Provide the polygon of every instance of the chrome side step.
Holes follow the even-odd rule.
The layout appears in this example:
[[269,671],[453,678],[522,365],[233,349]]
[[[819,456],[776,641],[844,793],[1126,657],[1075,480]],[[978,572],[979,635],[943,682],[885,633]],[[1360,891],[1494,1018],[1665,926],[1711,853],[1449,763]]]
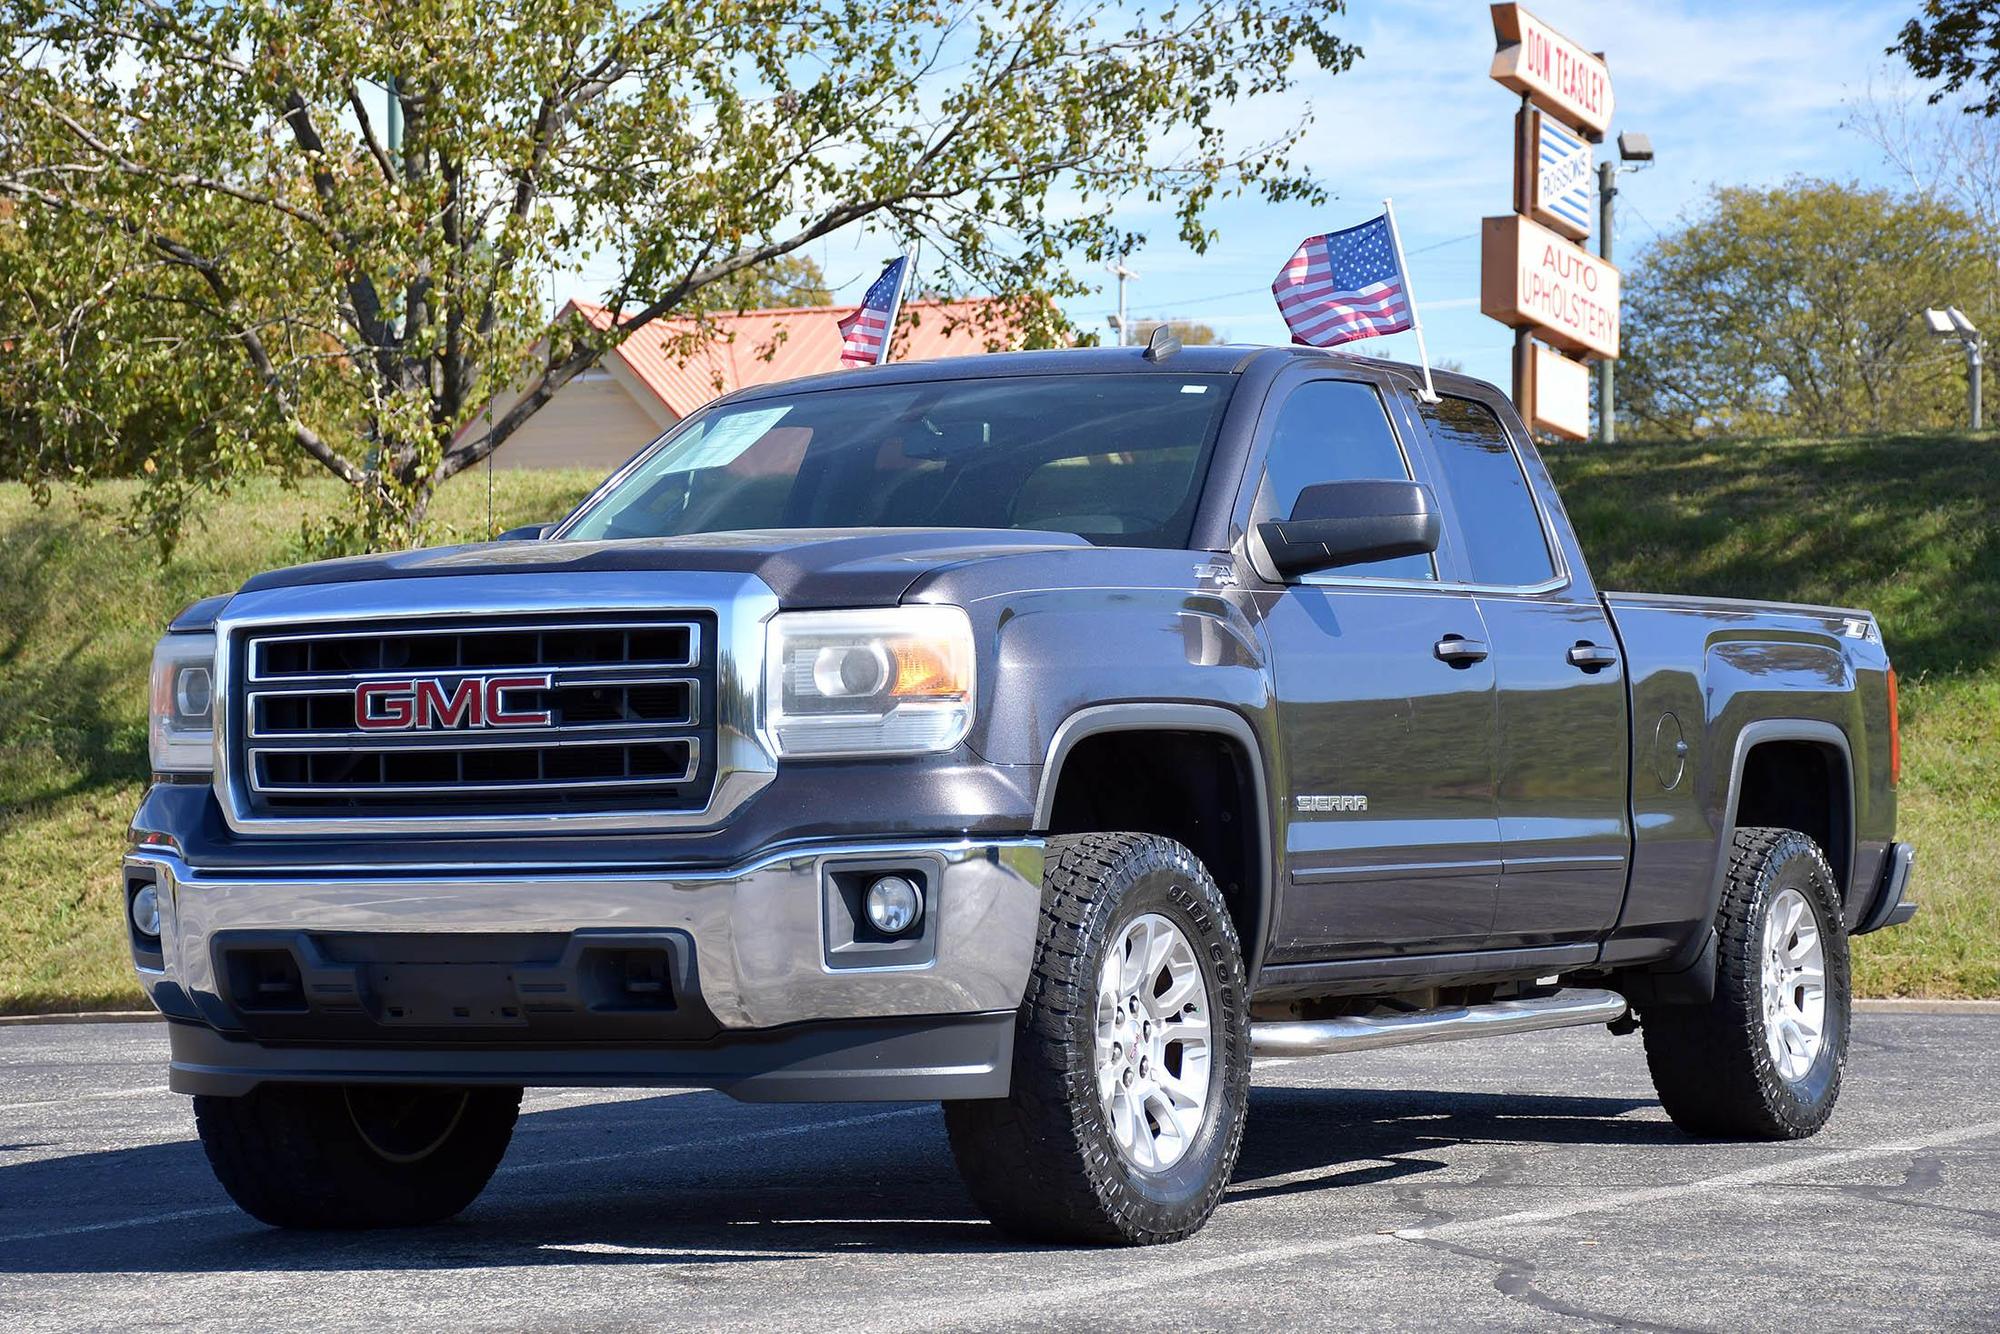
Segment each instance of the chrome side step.
[[1313,1056],[1613,1022],[1627,1011],[1625,997],[1610,991],[1594,989],[1567,989],[1548,996],[1492,1002],[1480,1005],[1382,1016],[1259,1022],[1251,1024],[1253,1057],[1266,1059]]

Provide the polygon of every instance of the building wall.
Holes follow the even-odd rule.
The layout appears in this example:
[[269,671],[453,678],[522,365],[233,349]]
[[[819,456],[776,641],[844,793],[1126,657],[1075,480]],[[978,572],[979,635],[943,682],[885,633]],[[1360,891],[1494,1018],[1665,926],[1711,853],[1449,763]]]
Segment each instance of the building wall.
[[493,453],[495,468],[584,468],[607,474],[661,434],[663,428],[639,406],[623,383],[609,371],[599,370],[582,374],[565,385],[518,431]]

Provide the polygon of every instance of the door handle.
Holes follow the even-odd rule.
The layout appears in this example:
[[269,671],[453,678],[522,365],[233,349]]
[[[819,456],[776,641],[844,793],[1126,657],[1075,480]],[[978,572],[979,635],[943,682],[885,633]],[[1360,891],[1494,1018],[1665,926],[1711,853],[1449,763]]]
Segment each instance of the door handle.
[[1489,654],[1488,645],[1483,641],[1469,639],[1456,635],[1446,635],[1434,644],[1434,655],[1440,660],[1455,668],[1463,668],[1484,660]]
[[1618,663],[1618,653],[1614,648],[1583,642],[1579,642],[1567,651],[1567,661],[1585,672],[1594,673]]

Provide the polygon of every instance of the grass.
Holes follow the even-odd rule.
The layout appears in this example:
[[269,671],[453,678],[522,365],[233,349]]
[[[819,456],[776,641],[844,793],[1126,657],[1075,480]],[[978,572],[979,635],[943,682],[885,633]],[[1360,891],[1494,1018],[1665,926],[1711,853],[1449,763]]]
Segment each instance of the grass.
[[[233,588],[254,571],[290,562],[303,517],[331,510],[341,500],[337,483],[310,481],[295,488],[259,483],[205,514],[171,560],[162,561],[152,547],[122,535],[112,517],[130,498],[130,484],[108,484],[41,509],[18,484],[0,485],[0,728],[0,1013],[138,1004],[124,943],[117,874],[125,828],[146,782],[145,692],[150,649],[167,620],[191,600]],[[501,528],[557,517],[599,479],[594,473],[497,473],[494,517]],[[448,485],[438,499],[439,520],[450,530],[472,535],[486,522],[486,480],[479,474]]]
[[1906,436],[1868,439],[1558,447],[1547,457],[1600,585],[1607,587],[1827,603],[1875,610],[1899,673],[1905,764],[1899,799],[1899,832],[1919,849],[1912,891],[1923,907],[1912,924],[1855,941],[1856,982],[1862,995],[2000,997],[2000,635],[2000,438]]
[[[2000,996],[2000,617],[2000,440],[1913,437],[1874,440],[1561,447],[1549,457],[1600,581],[1610,587],[1831,602],[1875,608],[1902,674],[1906,764],[1900,827],[1920,848],[1915,890],[1925,906],[1914,924],[1856,942],[1858,983],[1866,995]],[[19,486],[0,485],[0,914],[0,1012],[131,1005],[139,1000],[127,966],[115,877],[126,823],[146,780],[144,697],[147,658],[162,623],[189,600],[233,587],[253,571],[288,562],[302,518],[338,503],[333,483],[254,486],[208,513],[171,561],[121,534],[109,517],[130,495],[116,484],[39,509]],[[494,517],[502,527],[555,517],[597,479],[580,473],[499,473]],[[440,520],[462,533],[478,531],[487,516],[483,476],[451,484],[439,498]]]

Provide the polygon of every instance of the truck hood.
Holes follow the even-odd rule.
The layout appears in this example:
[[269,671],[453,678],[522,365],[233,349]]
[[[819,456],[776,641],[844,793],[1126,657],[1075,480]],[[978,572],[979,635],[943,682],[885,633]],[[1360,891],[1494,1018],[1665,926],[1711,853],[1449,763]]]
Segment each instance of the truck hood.
[[871,529],[738,531],[685,537],[604,541],[498,542],[331,560],[259,574],[246,582],[239,592],[408,578],[519,573],[639,571],[709,571],[757,575],[787,608],[891,605],[925,574],[967,561],[1089,546],[1072,534],[1018,530],[881,528]]

